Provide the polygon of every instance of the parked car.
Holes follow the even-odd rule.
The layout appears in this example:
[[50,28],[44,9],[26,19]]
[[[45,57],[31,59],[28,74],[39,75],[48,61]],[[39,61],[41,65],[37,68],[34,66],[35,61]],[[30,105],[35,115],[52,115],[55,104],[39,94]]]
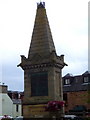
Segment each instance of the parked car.
[[64,115],[64,119],[67,120],[72,120],[78,116],[74,115]]
[[85,106],[83,105],[77,105],[72,109],[68,111],[71,112],[86,112],[87,110]]
[[84,119],[75,115],[64,115],[64,119],[62,120],[84,120]]
[[19,116],[14,119],[15,120],[23,120],[23,116]]
[[0,116],[0,120],[4,117],[2,116]]
[[3,118],[7,118],[12,119],[13,117],[6,115],[2,116],[0,116],[0,120],[5,119]]

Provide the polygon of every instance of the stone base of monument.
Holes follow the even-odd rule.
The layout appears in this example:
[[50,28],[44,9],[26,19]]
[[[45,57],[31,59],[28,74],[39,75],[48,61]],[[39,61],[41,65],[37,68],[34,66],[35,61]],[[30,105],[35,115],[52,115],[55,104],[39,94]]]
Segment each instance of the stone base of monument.
[[[57,112],[53,111],[55,112],[49,112],[49,118],[59,118],[63,118],[64,114],[63,115],[63,111],[55,111]],[[62,119],[60,119],[60,120],[61,120]]]
[[46,111],[45,107],[46,109],[46,104],[40,104],[36,105],[30,105],[26,106],[28,105],[25,106],[24,104],[23,109],[24,111],[25,109],[23,117],[26,118],[62,118],[63,116],[63,110],[54,112],[53,112]]
[[23,107],[23,111],[24,115],[23,113],[24,118],[43,118],[43,117],[48,115],[48,112],[45,111],[45,106],[47,105],[43,104],[39,104],[37,105],[27,105],[29,106],[25,105]]

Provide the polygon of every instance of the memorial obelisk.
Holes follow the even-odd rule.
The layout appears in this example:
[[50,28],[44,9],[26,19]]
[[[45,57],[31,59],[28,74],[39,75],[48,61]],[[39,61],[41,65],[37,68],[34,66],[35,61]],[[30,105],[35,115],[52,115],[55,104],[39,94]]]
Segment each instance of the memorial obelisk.
[[25,118],[29,118],[41,115],[43,116],[47,115],[46,114],[44,106],[50,101],[59,101],[63,100],[62,83],[62,69],[65,65],[64,60],[64,55],[59,56],[57,55],[53,40],[52,35],[50,28],[49,23],[47,16],[44,2],[41,2],[37,4],[37,8],[35,21],[32,36],[30,46],[28,54],[28,58],[24,57],[26,56],[21,55],[21,63],[17,66],[20,66],[24,71],[24,89],[23,108],[23,115]]

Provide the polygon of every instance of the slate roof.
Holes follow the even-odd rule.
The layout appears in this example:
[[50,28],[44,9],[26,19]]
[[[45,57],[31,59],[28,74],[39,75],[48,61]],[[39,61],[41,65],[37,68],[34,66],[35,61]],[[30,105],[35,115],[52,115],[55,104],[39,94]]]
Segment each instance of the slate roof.
[[[64,92],[68,92],[81,91],[87,91],[90,83],[86,83],[83,82],[83,76],[84,78],[83,73],[82,75],[74,76],[67,76],[69,77],[65,76],[63,78],[63,90]],[[64,83],[65,79],[66,79],[69,78],[70,80],[70,84],[66,85]],[[84,76],[85,75],[86,77],[86,73],[88,73],[87,76],[89,76],[89,82],[90,82],[90,73],[89,72],[85,72]]]
[[90,71],[86,71],[86,72],[81,75],[86,75],[90,74]]
[[12,99],[14,105],[15,104],[21,104],[21,99]]
[[70,73],[67,74],[63,77],[67,78],[65,77],[70,77],[74,76]]

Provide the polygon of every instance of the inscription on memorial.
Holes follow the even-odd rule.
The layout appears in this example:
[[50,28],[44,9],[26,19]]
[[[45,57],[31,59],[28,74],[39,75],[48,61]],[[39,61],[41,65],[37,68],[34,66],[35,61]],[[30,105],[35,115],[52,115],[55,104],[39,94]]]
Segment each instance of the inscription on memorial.
[[48,96],[48,73],[46,72],[41,72],[39,73],[35,73],[31,74],[31,96]]

